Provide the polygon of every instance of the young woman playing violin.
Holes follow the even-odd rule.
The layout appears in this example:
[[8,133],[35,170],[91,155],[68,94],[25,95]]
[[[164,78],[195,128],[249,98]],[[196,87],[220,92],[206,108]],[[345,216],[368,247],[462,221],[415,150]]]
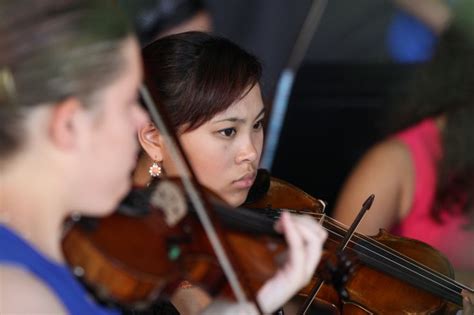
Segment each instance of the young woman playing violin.
[[[25,0],[7,1],[0,3],[0,150],[1,187],[0,194],[0,313],[91,314],[117,314],[115,310],[103,308],[91,300],[84,289],[71,274],[64,261],[61,245],[64,219],[76,212],[96,217],[108,215],[131,186],[130,174],[135,165],[138,146],[136,136],[138,128],[146,124],[146,114],[137,104],[138,89],[142,78],[139,49],[136,39],[119,13],[97,1],[43,1],[33,4]],[[263,287],[257,299],[264,310],[272,311],[281,305],[310,278],[318,261],[324,234],[313,230],[313,222],[285,217],[279,224],[290,245],[290,258],[286,267]],[[253,305],[216,304],[215,311],[220,314],[250,314],[256,310]]]
[[[216,193],[231,206],[237,207],[245,201],[256,176],[263,144],[263,124],[265,112],[259,85],[261,66],[256,58],[229,41],[225,39],[198,32],[190,32],[169,36],[152,43],[143,50],[144,62],[147,75],[147,87],[158,94],[157,104],[164,107],[178,136],[180,142],[200,183]],[[301,250],[291,255],[287,265],[259,291],[258,298],[265,312],[271,312],[296,293],[298,289],[308,282],[320,258],[322,244],[327,233],[311,218],[284,214],[280,222],[280,228],[285,234],[290,247],[295,246]],[[143,149],[134,176],[135,185],[146,186],[151,181],[150,172],[154,175],[179,176],[163,136],[151,121],[139,131],[139,140]],[[208,297],[197,288],[180,290],[172,300],[182,314],[194,313],[208,304]]]
[[[155,93],[157,106],[163,106],[169,114],[173,127],[177,130],[180,141],[200,182],[217,193],[228,203],[233,206],[239,206],[244,202],[255,177],[255,172],[258,166],[263,141],[262,122],[265,112],[258,84],[260,68],[254,59],[226,40],[201,33],[184,33],[163,38],[146,47],[143,52],[148,86]],[[144,150],[140,158],[134,177],[135,183],[139,185],[145,185],[151,181],[150,172],[161,170],[162,174],[174,176],[177,172],[162,133],[151,123],[142,128],[139,133],[139,140]],[[179,310],[184,314],[191,312],[188,307],[203,307],[206,303],[206,296],[197,289],[183,289],[172,299]],[[470,305],[467,298],[464,302],[465,313],[470,314]],[[236,62],[243,57],[246,63]]]

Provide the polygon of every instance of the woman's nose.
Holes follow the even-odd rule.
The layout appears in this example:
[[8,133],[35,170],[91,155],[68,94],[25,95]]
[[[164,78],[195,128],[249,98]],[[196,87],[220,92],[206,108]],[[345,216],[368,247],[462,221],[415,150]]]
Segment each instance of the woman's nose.
[[241,149],[240,149],[236,159],[238,164],[239,163],[246,162],[251,162],[255,161],[258,157],[259,152],[258,154],[257,144],[251,139],[247,139],[242,145]]

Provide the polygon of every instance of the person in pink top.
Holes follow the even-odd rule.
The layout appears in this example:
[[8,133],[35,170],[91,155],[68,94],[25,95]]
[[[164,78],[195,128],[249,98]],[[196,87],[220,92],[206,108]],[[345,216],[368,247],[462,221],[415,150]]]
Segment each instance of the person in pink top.
[[[372,192],[376,197],[371,209],[364,218],[358,231],[373,236],[382,228],[394,234],[419,240],[432,246],[445,255],[456,270],[456,279],[470,287],[474,286],[474,81],[474,24],[465,24],[463,16],[459,16],[442,36],[432,62],[423,65],[413,83],[414,93],[410,93],[410,99],[396,107],[406,128],[371,148],[362,158],[349,176],[340,192],[333,212],[334,218],[349,225],[356,215],[357,207]],[[465,293],[464,304],[464,314],[473,314],[474,295]]]
[[[454,200],[451,204],[443,204],[437,205],[436,193],[437,183],[437,165],[442,159],[442,140],[439,128],[435,119],[426,119],[416,125],[397,134],[392,141],[400,142],[409,151],[413,173],[412,199],[411,208],[404,218],[391,227],[392,233],[424,241],[436,248],[446,255],[454,266],[458,269],[467,270],[474,270],[474,251],[466,250],[474,245],[474,234],[472,230],[463,228],[469,224],[469,219],[462,210],[466,207],[467,194],[461,193],[458,201]],[[431,210],[438,207],[439,214],[434,218]]]

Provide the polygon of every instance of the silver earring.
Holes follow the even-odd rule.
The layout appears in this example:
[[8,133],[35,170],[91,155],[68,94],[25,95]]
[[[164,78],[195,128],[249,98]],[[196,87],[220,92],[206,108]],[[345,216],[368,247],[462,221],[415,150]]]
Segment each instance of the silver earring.
[[150,165],[149,172],[150,176],[155,178],[160,176],[162,173],[162,168],[158,163],[157,161],[154,161],[152,165],[151,167]]

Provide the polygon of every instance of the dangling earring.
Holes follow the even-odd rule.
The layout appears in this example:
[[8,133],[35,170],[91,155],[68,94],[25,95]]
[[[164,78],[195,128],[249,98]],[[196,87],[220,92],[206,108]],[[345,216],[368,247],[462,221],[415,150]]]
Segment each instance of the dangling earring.
[[82,216],[81,213],[77,212],[73,212],[70,216],[71,220],[75,222],[76,222],[80,221]]
[[162,168],[158,163],[157,161],[154,161],[152,165],[151,167],[150,165],[149,172],[150,176],[154,178],[159,177],[162,173]]

